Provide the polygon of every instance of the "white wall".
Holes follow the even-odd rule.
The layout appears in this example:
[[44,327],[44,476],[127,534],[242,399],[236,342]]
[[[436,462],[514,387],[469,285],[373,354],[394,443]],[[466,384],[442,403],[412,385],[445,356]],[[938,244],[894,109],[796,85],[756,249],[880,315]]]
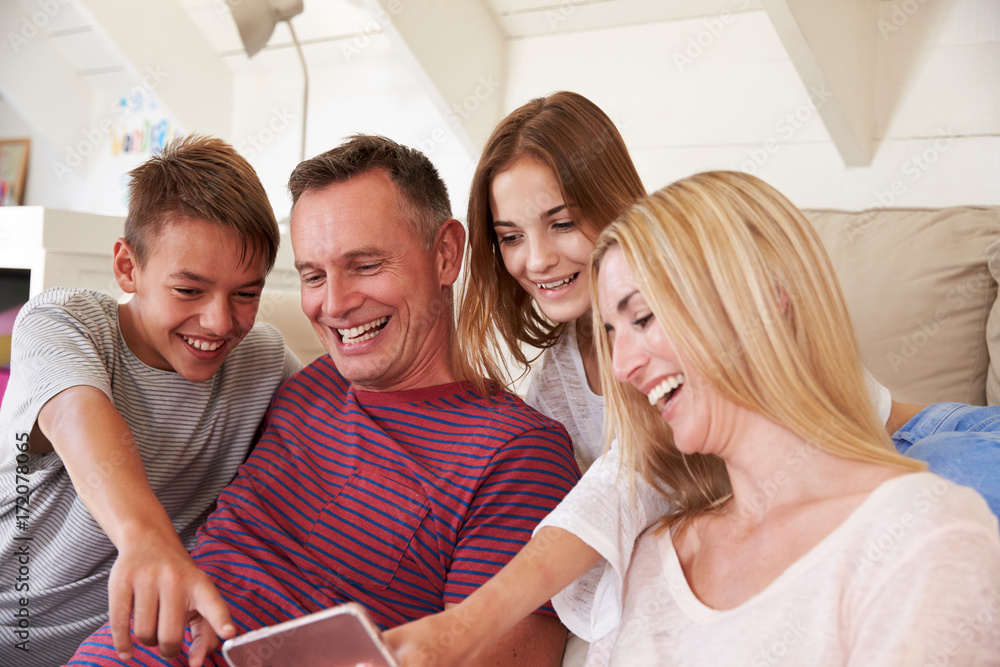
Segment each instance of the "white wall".
[[938,206],[952,204],[1000,204],[1000,24],[1000,3],[990,0],[903,0],[879,3],[880,31],[876,67],[876,152],[870,167],[846,168],[812,104],[821,103],[826,92],[805,90],[764,11],[737,12],[724,23],[719,15],[697,19],[519,39],[511,43],[506,109],[560,88],[578,91],[601,105],[618,124],[648,188],[655,189],[686,175],[706,169],[739,169],[753,172],[775,185],[800,206],[856,209],[871,206]]
[[[475,163],[455,134],[454,128],[436,109],[409,68],[384,35],[374,35],[364,49],[345,52],[337,42],[304,46],[310,68],[310,90],[306,158],[332,148],[356,132],[383,134],[399,142],[419,148],[432,159],[450,188],[454,214],[464,219],[468,186]],[[299,62],[291,50],[263,51],[248,63],[245,55],[230,56],[235,68],[231,142],[258,171],[279,220],[287,216],[290,204],[285,188],[289,174],[300,159],[302,108],[302,76]],[[81,134],[75,145],[55,146],[27,122],[8,102],[0,98],[0,137],[30,137],[32,141],[25,204],[123,215],[128,171],[146,159],[150,154],[113,155],[111,133]],[[179,126],[173,115],[160,104],[154,93],[147,96],[156,107],[126,114],[114,105],[133,89],[130,78],[117,76],[109,83],[94,82],[94,108],[81,110],[89,128],[99,128],[109,119],[116,130],[142,124],[147,119],[167,118],[178,132],[197,131]],[[88,153],[79,165],[69,156],[82,148]]]
[[[95,86],[93,108],[80,110],[86,121],[86,129],[78,135],[73,143],[59,146],[40,133],[5,100],[0,97],[0,137],[30,137],[31,143],[24,204],[69,210],[118,215],[124,215],[127,172],[148,158],[149,152],[118,152],[112,147],[123,133],[145,128],[147,123],[154,124],[164,121],[176,132],[183,132],[170,112],[153,97],[142,93],[142,107],[134,106],[136,87],[122,82],[117,76],[115,82]],[[132,107],[120,103],[127,98],[132,98]],[[53,94],[40,88],[40,94]]]
[[[1000,203],[1000,2],[987,0],[888,0],[878,3],[882,22],[877,61],[876,152],[871,166],[846,169],[765,12],[741,11],[725,22],[719,16],[514,39],[509,44],[504,109],[509,110],[535,96],[566,88],[589,96],[617,121],[649,189],[702,169],[721,168],[753,170],[805,207],[859,208],[873,205],[916,206]],[[307,157],[326,150],[353,132],[381,133],[426,150],[450,187],[455,214],[463,219],[474,162],[416,77],[385,34],[366,35],[364,49],[343,49],[358,30],[344,29],[350,40],[305,44],[311,75]],[[299,158],[301,75],[293,49],[265,49],[252,60],[231,53],[223,56],[235,73],[231,140],[258,170],[280,220],[288,214],[285,180]],[[26,203],[74,210],[123,213],[125,173],[145,156],[111,156],[109,139],[100,139],[90,160],[67,174],[56,174],[55,163],[65,163],[69,146],[54,146],[36,135],[15,109],[0,99],[0,135],[33,137]],[[89,81],[95,90],[93,109],[80,109],[93,129],[114,113],[113,103],[131,89],[132,79],[121,76]],[[39,82],[39,95],[59,96]]]
[[[307,158],[334,147],[354,133],[381,134],[401,143],[420,149],[432,160],[449,186],[454,213],[464,218],[468,186],[474,165],[449,124],[440,115],[411,72],[384,35],[373,35],[369,45],[358,53],[344,51],[337,42],[304,46],[304,54],[309,66],[310,90],[305,154]],[[263,182],[279,219],[287,216],[290,205],[286,190],[288,176],[300,159],[302,108],[302,76],[300,62],[290,53],[262,52],[255,57],[255,72],[237,73],[234,93],[233,144],[254,166]],[[251,69],[237,64],[238,71]]]

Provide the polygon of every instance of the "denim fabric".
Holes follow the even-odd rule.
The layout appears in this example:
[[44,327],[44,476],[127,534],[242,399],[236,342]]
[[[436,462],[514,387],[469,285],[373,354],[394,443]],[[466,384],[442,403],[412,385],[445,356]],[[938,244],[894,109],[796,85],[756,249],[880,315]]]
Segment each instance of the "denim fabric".
[[955,483],[973,488],[985,498],[994,514],[1000,517],[1000,406],[971,406],[959,403],[936,403],[926,407],[891,436],[898,451],[906,456],[927,462],[931,471]]

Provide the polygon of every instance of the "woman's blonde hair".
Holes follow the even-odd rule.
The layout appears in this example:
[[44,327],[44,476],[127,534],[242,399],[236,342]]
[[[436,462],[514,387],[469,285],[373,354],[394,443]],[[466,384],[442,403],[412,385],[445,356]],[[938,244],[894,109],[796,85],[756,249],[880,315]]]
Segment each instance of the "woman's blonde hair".
[[522,342],[539,349],[551,346],[561,335],[565,325],[552,323],[538,310],[530,296],[506,270],[494,229],[490,203],[490,190],[495,177],[521,159],[532,159],[550,168],[556,177],[565,200],[583,215],[577,222],[592,239],[645,191],[622,138],[611,119],[591,101],[576,93],[563,91],[532,100],[510,113],[493,131],[476,168],[469,196],[466,272],[458,314],[458,358],[472,364],[472,369],[464,371],[472,380],[484,376],[498,385],[505,385],[514,379],[506,360],[511,357],[521,368],[520,377],[531,361],[522,348]]
[[[591,268],[591,292],[595,305],[600,264],[610,247],[619,246],[640,291],[666,335],[687,365],[725,399],[754,411],[789,430],[822,451],[838,457],[914,470],[924,469],[923,464],[897,454],[877,416],[867,390],[850,319],[833,266],[816,232],[800,211],[772,187],[752,176],[736,172],[707,172],[678,181],[640,200],[602,233],[596,243]],[[614,380],[608,335],[596,335],[606,406],[605,435],[616,434],[626,466],[669,494],[679,509],[666,523],[683,521],[728,501],[732,489],[722,460],[712,455],[683,455],[674,446],[667,427],[639,391]],[[597,307],[593,308],[595,332],[604,332]]]

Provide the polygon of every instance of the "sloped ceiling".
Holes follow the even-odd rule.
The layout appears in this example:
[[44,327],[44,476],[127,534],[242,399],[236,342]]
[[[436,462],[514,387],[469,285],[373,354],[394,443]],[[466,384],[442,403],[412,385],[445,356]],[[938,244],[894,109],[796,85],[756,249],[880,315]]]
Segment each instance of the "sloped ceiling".
[[[771,19],[806,87],[821,86],[832,91],[833,104],[824,105],[821,115],[846,165],[867,165],[872,153],[874,90],[869,74],[875,71],[874,1],[854,0],[820,3],[804,0],[305,0],[305,12],[293,20],[298,38],[305,44],[351,40],[385,33],[410,60],[427,93],[444,115],[484,78],[503,82],[506,41],[568,32],[593,31],[598,46],[602,29],[625,25],[676,20],[763,8]],[[5,0],[0,3],[0,34],[8,35],[13,59],[0,68],[0,92],[38,131],[60,146],[86,130],[80,109],[89,109],[95,85],[134,85],[158,71],[157,93],[183,125],[228,138],[232,107],[233,77],[260,66],[245,56],[230,10],[229,0]],[[462,121],[465,143],[472,154],[501,115],[500,96],[496,96]],[[267,48],[282,53],[284,59],[268,58],[266,67],[298,67],[288,27],[279,24]],[[48,91],[59,90],[59,104],[53,104],[52,95],[40,93],[40,81]]]

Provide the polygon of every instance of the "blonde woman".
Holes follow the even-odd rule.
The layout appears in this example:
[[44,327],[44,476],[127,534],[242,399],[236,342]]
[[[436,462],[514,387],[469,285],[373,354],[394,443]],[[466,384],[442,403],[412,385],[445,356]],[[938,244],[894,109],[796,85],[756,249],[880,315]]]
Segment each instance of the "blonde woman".
[[[715,172],[684,179],[641,201],[602,234],[595,249],[591,278],[604,335],[597,338],[611,430],[617,433],[626,468],[667,490],[676,507],[638,541],[625,582],[622,618],[617,630],[593,645],[588,665],[711,665],[788,663],[818,665],[916,665],[954,657],[963,665],[994,664],[1000,652],[1000,539],[996,519],[980,496],[924,470],[924,465],[897,453],[865,395],[862,370],[848,314],[831,264],[810,224],[783,196],[760,180],[742,173]],[[966,625],[985,609],[997,610],[973,633]],[[658,437],[657,418],[671,427],[673,442]]]
[[[867,396],[849,321],[826,255],[803,216],[775,191],[751,176],[721,173],[698,176],[668,187],[639,204],[598,239],[591,282],[599,287],[598,345],[609,408],[609,431],[619,433],[625,466],[670,500],[659,529],[639,539],[620,597],[577,585],[553,601],[572,629],[574,601],[611,609],[596,626],[588,664],[730,664],[777,659],[796,649],[792,664],[842,664],[861,657],[868,664],[920,664],[925,651],[953,651],[959,643],[966,657],[1000,649],[996,622],[970,637],[961,615],[998,607],[1000,549],[995,520],[977,494],[920,471],[923,464],[896,454]],[[571,533],[546,526],[507,568],[456,608],[389,633],[405,665],[455,665],[592,564],[597,552],[582,549]],[[628,536],[607,534],[611,547]],[[561,506],[554,514],[574,514],[572,507]],[[672,445],[665,423],[669,422],[678,445]]]

